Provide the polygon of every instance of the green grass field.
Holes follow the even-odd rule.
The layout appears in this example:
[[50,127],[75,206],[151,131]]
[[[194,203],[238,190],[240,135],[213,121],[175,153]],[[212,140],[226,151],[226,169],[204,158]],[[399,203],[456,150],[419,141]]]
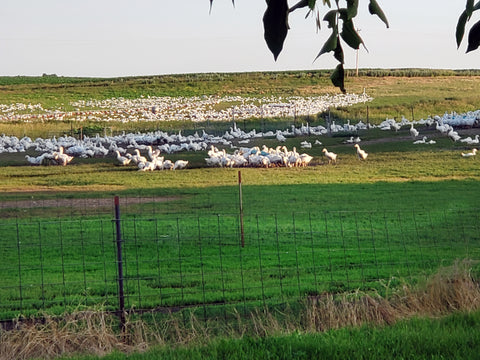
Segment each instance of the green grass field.
[[[92,163],[74,164],[67,167],[36,167],[12,166],[0,168],[5,189],[64,189],[64,194],[47,191],[32,194],[36,201],[67,198],[67,203],[52,207],[9,207],[0,211],[3,217],[2,232],[9,241],[4,243],[2,265],[7,276],[2,298],[13,300],[3,305],[4,318],[17,316],[19,311],[30,314],[42,309],[59,313],[82,304],[91,306],[102,303],[112,310],[116,305],[116,271],[111,205],[97,212],[87,206],[84,214],[69,207],[68,199],[111,198],[116,194],[126,198],[122,210],[128,273],[127,305],[136,308],[183,306],[203,304],[242,304],[253,302],[273,304],[289,299],[329,292],[351,291],[355,289],[384,291],[382,283],[397,279],[392,284],[400,285],[402,281],[418,282],[420,278],[457,259],[478,257],[475,246],[478,230],[478,200],[475,189],[479,173],[476,158],[463,159],[450,141],[439,141],[436,148],[418,148],[409,141],[393,138],[390,142],[378,144],[372,137],[368,162],[359,162],[340,138],[329,140],[341,157],[337,165],[327,165],[317,154],[316,165],[305,168],[241,169],[246,247],[239,248],[239,234],[237,169],[196,168],[173,172],[141,173],[132,168],[125,169],[99,159]],[[31,201],[32,193],[3,192],[4,201]],[[140,194],[148,198],[145,203],[128,205],[128,198]],[[155,202],[154,197],[170,199],[165,202]]]
[[[67,167],[33,167],[25,165],[24,154],[0,154],[0,229],[3,239],[0,246],[0,271],[4,276],[0,289],[0,320],[10,319],[21,315],[60,314],[78,309],[101,307],[111,310],[118,308],[112,196],[119,195],[123,200],[121,210],[127,308],[139,309],[192,307],[200,319],[233,318],[236,312],[247,315],[256,308],[281,309],[307,297],[358,291],[386,296],[405,284],[416,285],[443,266],[449,266],[459,259],[479,259],[479,198],[477,189],[480,175],[478,159],[459,156],[468,147],[423,128],[437,143],[431,146],[413,145],[406,128],[397,133],[374,130],[361,133],[362,145],[370,154],[366,162],[356,160],[352,146],[343,144],[344,137],[322,137],[323,145],[306,150],[314,159],[311,166],[303,168],[242,169],[245,248],[240,246],[238,169],[204,168],[205,152],[174,154],[171,159],[184,158],[190,161],[190,168],[181,171],[144,173],[115,165],[114,158],[77,159]],[[207,75],[120,79],[0,79],[0,103],[18,102],[37,102],[52,108],[79,99],[148,95],[250,94],[303,95],[333,91],[325,84],[330,80],[321,73]],[[364,76],[347,79],[347,89],[360,93],[365,88],[375,99],[369,106],[370,120],[379,122],[387,117],[422,117],[454,110],[461,112],[478,108],[478,77],[455,74],[425,77]],[[0,132],[11,134],[44,134],[72,130],[72,123],[23,124],[19,123],[1,123]],[[340,119],[365,120],[366,106],[362,104],[332,111]],[[339,154],[338,165],[327,165],[321,150],[325,146]],[[288,139],[286,146],[300,148],[301,140],[315,141],[315,137]],[[112,124],[116,131],[132,129],[136,124]],[[110,203],[98,207],[87,205],[97,199],[109,199]],[[273,139],[260,139],[256,145],[276,146]],[[149,130],[164,124],[140,124],[138,130]],[[193,124],[165,124],[173,131]],[[463,135],[478,133],[477,129],[460,129]],[[136,197],[147,198],[139,204],[127,201]],[[228,129],[229,123],[215,125],[220,129]],[[86,205],[79,207],[70,205],[83,200]]]

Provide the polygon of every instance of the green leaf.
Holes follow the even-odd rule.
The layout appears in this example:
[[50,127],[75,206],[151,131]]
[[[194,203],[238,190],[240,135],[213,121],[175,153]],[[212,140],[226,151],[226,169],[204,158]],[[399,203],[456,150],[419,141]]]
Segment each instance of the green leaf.
[[321,29],[321,27],[320,14],[318,10],[317,9],[316,21],[316,25],[317,31]]
[[349,20],[353,18],[357,15],[358,11],[358,6],[359,0],[347,0],[347,16],[348,20]]
[[348,12],[346,8],[339,8],[338,11],[339,16],[342,20],[343,21],[347,21],[352,20],[348,18]]
[[475,11],[480,9],[480,1],[478,1],[474,6],[473,4],[469,5],[467,2],[467,8],[470,6],[470,16],[467,10],[467,9],[462,12],[458,20],[456,28],[456,35],[457,49],[459,48],[464,36],[466,23],[470,18],[472,13]]
[[323,0],[323,5],[327,5],[330,9],[331,7],[331,5],[330,0]]
[[467,0],[466,8],[465,10],[468,16],[468,20],[470,18],[474,10],[474,0]]
[[459,48],[464,35],[465,30],[465,26],[468,19],[468,15],[466,11],[463,11],[458,20],[456,28],[456,37],[457,49]]
[[343,24],[342,31],[340,34],[342,38],[351,48],[355,49],[359,49],[360,44],[363,44],[363,41],[357,32],[354,27],[353,21],[349,20],[350,21],[344,21]]
[[300,0],[300,1],[289,9],[289,12],[291,12],[299,8],[303,8],[304,7],[309,6],[309,0]]
[[470,30],[468,40],[468,47],[466,52],[468,53],[468,52],[476,50],[480,45],[480,21],[479,21],[475,24],[474,24]]
[[316,1],[317,0],[310,0],[308,1],[309,5],[308,3],[309,8],[313,11],[315,7]]
[[330,77],[331,80],[334,86],[338,87],[343,93],[347,93],[346,92],[344,85],[344,71],[343,64],[339,64],[333,72]]
[[336,28],[337,18],[338,11],[336,10],[330,10],[330,11],[326,13],[323,19],[323,20],[328,22],[328,28]]
[[387,19],[383,11],[378,4],[376,0],[370,0],[369,6],[368,6],[370,14],[375,15],[376,15],[385,23],[387,28],[389,28],[389,24]]
[[342,65],[344,62],[344,56],[343,49],[341,46],[341,42],[339,41],[337,41],[337,46],[334,52],[334,56]]
[[325,43],[317,56],[314,60],[314,61],[323,54],[328,52],[333,51],[337,48],[338,40],[338,36],[337,32],[333,29],[332,33]]
[[273,54],[275,61],[283,48],[283,44],[287,35],[289,27],[288,26],[288,12],[289,10],[287,0],[267,0],[267,8],[263,17],[264,31],[264,37],[268,47]]

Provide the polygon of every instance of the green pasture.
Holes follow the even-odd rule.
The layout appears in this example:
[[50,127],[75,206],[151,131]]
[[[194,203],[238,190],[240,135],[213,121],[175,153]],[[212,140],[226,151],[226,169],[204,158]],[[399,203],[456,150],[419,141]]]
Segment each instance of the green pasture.
[[[433,145],[413,145],[406,128],[398,132],[368,131],[362,134],[362,147],[370,153],[366,162],[357,160],[352,145],[343,144],[343,136],[320,137],[323,144],[302,150],[314,156],[311,166],[303,168],[233,169],[203,167],[206,152],[171,154],[170,159],[182,158],[191,161],[188,170],[140,172],[134,167],[118,167],[114,158],[76,159],[67,167],[31,167],[24,164],[23,154],[2,154],[0,158],[8,165],[0,167],[2,233],[1,270],[6,274],[1,290],[3,319],[42,312],[60,313],[80,307],[104,306],[113,311],[118,305],[113,196],[120,195],[124,244],[126,306],[137,309],[197,307],[203,317],[226,315],[237,309],[249,310],[256,306],[270,307],[297,299],[329,292],[340,293],[357,289],[386,293],[405,282],[416,283],[439,268],[464,258],[478,259],[478,199],[479,164],[476,158],[462,158],[459,153],[469,148],[427,129],[421,129],[438,142]],[[241,247],[238,172],[242,174],[242,197],[245,247]],[[107,198],[107,203],[100,207],[74,207],[68,200],[90,202]],[[321,151],[324,146],[338,153],[338,164],[328,165]],[[302,140],[314,141],[316,137],[288,138],[286,146],[299,148]],[[258,139],[253,145],[277,146],[274,139]],[[141,203],[128,202],[134,197],[145,197]],[[59,203],[45,205],[50,199]]]
[[[200,96],[204,95],[233,96],[315,96],[338,93],[338,89],[331,84],[328,70],[309,71],[191,74],[117,78],[68,78],[52,76],[36,77],[0,77],[0,104],[40,104],[46,109],[65,111],[75,110],[71,102],[81,100],[121,98],[134,99],[143,96]],[[345,84],[348,92],[360,94],[364,91],[375,99],[371,102],[343,108],[330,109],[329,115],[339,123],[347,120],[379,123],[387,118],[399,118],[403,116],[415,120],[454,111],[460,113],[480,109],[480,101],[476,94],[480,93],[479,71],[412,69],[385,70],[379,69],[362,69],[357,77],[347,73]],[[214,132],[223,126],[213,123],[171,122],[153,122],[131,123],[83,121],[79,123],[67,121],[21,122],[0,122],[0,133],[17,136],[46,137],[85,133],[118,133],[125,131],[182,130],[186,131],[201,128]],[[247,131],[255,128],[260,131],[270,125],[277,128],[289,127],[294,122],[308,122],[314,126],[325,120],[326,113],[314,116],[284,119],[245,121],[240,124]]]
[[[458,259],[478,259],[479,223],[476,163],[463,161],[464,167],[443,159],[429,170],[428,181],[411,174],[405,178],[399,177],[396,168],[428,158],[428,152],[371,155],[396,158],[397,165],[383,170],[377,168],[381,162],[352,160],[349,165],[317,165],[302,169],[242,169],[242,185],[245,247],[241,247],[239,208],[238,169],[197,169],[149,174],[149,182],[136,170],[121,170],[122,175],[153,186],[127,190],[29,194],[5,193],[2,198],[11,206],[0,210],[2,241],[0,268],[5,275],[0,290],[2,301],[1,318],[35,314],[39,311],[60,313],[82,307],[104,306],[113,311],[118,305],[115,236],[113,206],[83,211],[70,208],[69,203],[29,208],[14,207],[15,201],[57,199],[88,199],[105,197],[113,203],[113,195],[120,195],[124,246],[126,305],[133,308],[167,308],[197,306],[205,317],[231,313],[233,308],[249,309],[253,306],[269,306],[326,292],[340,293],[357,289],[386,293],[405,282],[416,283],[442,266],[448,266]],[[108,168],[118,175],[117,167],[106,167],[105,173],[88,172],[92,165],[80,164],[69,167],[75,172],[81,169],[97,182],[91,189],[106,187],[111,183]],[[67,168],[50,167],[50,182],[56,182],[55,171],[62,186],[89,186],[74,173],[69,181],[65,180]],[[137,190],[147,198],[147,202],[128,204],[129,197],[134,197]],[[7,168],[19,172],[26,170],[22,165]],[[335,171],[345,172],[340,182]],[[156,202],[158,197],[169,201]]]
[[[176,215],[138,216],[126,215],[122,221],[123,252],[127,306],[138,309],[162,307],[222,305],[224,311],[234,305],[250,308],[251,303],[270,306],[289,300],[318,295],[325,292],[338,293],[355,290],[384,292],[393,291],[404,282],[415,283],[442,266],[450,266],[456,259],[479,258],[478,236],[479,222],[478,209],[473,207],[467,210],[432,208],[415,211],[380,211],[368,205],[355,211],[325,211],[319,208],[308,213],[302,212],[271,214],[249,212],[244,218],[244,248],[241,244],[238,216],[224,214],[197,216]],[[34,314],[40,310],[57,313],[84,307],[103,306],[112,311],[117,305],[115,233],[111,216],[99,216],[95,218],[60,220],[2,221],[1,271],[4,275],[1,288],[3,317]],[[291,190],[300,190],[306,186],[293,186]]]
[[[205,332],[220,333],[206,327],[221,319],[235,327],[240,316],[245,321],[260,308],[281,319],[284,310],[295,312],[300,300],[321,298],[324,294],[379,294],[386,299],[406,284],[421,287],[426,277],[462,259],[472,259],[472,277],[478,278],[480,251],[479,179],[480,167],[477,157],[463,158],[459,154],[472,146],[453,142],[432,129],[419,127],[420,132],[437,142],[433,145],[413,145],[407,128],[394,133],[372,130],[358,133],[369,156],[365,162],[356,159],[353,147],[342,142],[353,134],[289,138],[284,145],[315,156],[310,166],[303,168],[237,169],[205,168],[206,152],[170,154],[165,158],[190,160],[187,170],[141,173],[133,167],[118,167],[114,157],[75,160],[67,167],[33,167],[26,164],[24,153],[0,154],[0,321],[23,316],[57,315],[84,309],[118,310],[118,282],[113,197],[119,195],[126,309],[153,311],[155,322],[176,315],[187,328],[194,319],[205,322]],[[362,351],[365,358],[410,358],[475,357],[465,349],[475,349],[478,315],[455,317],[444,322],[402,323],[383,332],[374,328],[348,329],[309,336],[294,334],[288,337],[268,336],[264,339],[217,340],[206,347],[176,350],[162,348],[131,358],[184,357],[235,357],[249,357],[308,358],[317,357],[344,358]],[[44,108],[71,110],[70,101],[117,97],[223,95],[263,96],[316,95],[335,92],[325,71],[240,74],[199,74],[110,79],[86,79],[49,76],[38,78],[0,78],[0,103],[41,103]],[[378,123],[388,117],[416,119],[452,111],[463,112],[480,108],[478,72],[408,70],[363,70],[359,77],[347,76],[346,85],[348,92],[367,92],[375,101],[329,112],[337,123],[363,120]],[[209,124],[188,122],[119,124],[58,122],[30,123],[0,123],[0,133],[17,136],[90,135],[128,131],[181,130],[186,134],[204,129],[221,135],[232,123]],[[325,114],[303,118],[245,120],[236,124],[244,130],[283,129],[306,122],[325,125]],[[338,164],[328,165],[322,153],[323,146],[338,154]],[[243,238],[242,244],[238,175],[242,171]],[[276,147],[276,140],[264,138],[248,145]],[[324,144],[301,150],[300,142],[318,140]],[[458,130],[463,137],[479,133],[478,128]],[[107,358],[127,358],[115,352]]]

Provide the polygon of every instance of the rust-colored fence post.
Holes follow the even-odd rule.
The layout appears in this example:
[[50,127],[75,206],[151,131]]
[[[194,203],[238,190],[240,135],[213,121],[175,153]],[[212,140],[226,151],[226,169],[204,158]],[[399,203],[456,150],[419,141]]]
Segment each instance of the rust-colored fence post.
[[117,258],[118,280],[118,288],[119,308],[118,310],[120,319],[121,329],[123,332],[125,329],[125,308],[123,274],[122,244],[121,227],[120,218],[120,214],[119,197],[115,196],[114,200],[115,208],[115,214],[116,236]]

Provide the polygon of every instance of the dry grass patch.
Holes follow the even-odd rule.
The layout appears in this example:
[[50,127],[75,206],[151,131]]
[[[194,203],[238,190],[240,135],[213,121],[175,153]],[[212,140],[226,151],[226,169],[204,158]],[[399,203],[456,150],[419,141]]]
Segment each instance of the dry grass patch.
[[219,336],[241,337],[245,335],[262,337],[273,335],[282,335],[294,332],[312,333],[347,327],[357,327],[365,324],[378,325],[390,325],[399,320],[415,316],[432,317],[442,316],[454,312],[466,312],[480,309],[480,287],[472,273],[473,261],[462,261],[449,268],[443,268],[423,284],[413,287],[406,284],[385,297],[357,292],[339,295],[327,294],[317,297],[309,297],[297,308],[288,307],[282,310],[267,310],[257,309],[245,317],[235,312],[236,320],[228,324],[214,319],[205,321],[199,319],[191,311],[187,322],[183,316],[173,313],[166,318],[156,322],[154,313],[151,320],[133,320],[134,315],[128,315],[124,334],[119,331],[118,318],[103,311],[79,311],[73,314],[67,314],[61,319],[47,316],[41,321],[27,320],[17,320],[13,329],[0,332],[0,359],[23,359],[38,358],[49,359],[68,354],[89,354],[102,356],[114,351],[129,352],[146,350],[153,345],[168,345],[175,346],[196,343],[205,343]]

